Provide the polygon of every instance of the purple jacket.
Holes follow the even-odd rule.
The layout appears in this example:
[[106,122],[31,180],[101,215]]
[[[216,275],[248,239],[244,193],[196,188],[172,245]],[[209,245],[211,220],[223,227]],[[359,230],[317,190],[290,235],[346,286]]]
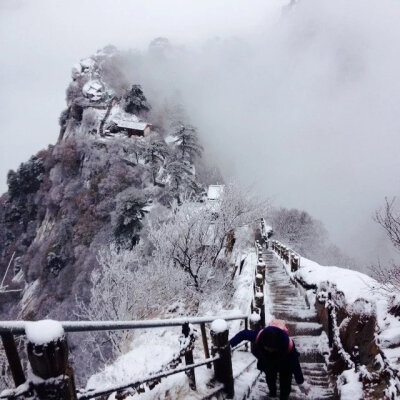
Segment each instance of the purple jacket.
[[[299,361],[299,354],[294,344],[290,352],[288,347],[282,350],[279,357],[270,357],[267,352],[263,351],[263,348],[256,341],[257,336],[261,330],[251,330],[245,329],[236,334],[230,341],[231,347],[235,347],[240,343],[245,340],[255,344],[252,352],[258,361],[257,368],[263,371],[273,369],[277,370],[277,371],[290,369],[294,375],[295,379],[298,384],[303,384],[304,379]],[[286,332],[278,328],[272,327],[267,327],[270,329],[278,329],[285,339],[285,343],[289,344],[289,337]]]

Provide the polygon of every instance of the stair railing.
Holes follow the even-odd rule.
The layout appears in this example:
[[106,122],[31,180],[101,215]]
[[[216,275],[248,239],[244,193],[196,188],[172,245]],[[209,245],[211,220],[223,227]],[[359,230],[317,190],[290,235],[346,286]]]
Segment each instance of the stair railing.
[[[151,390],[162,378],[185,371],[189,379],[189,385],[192,390],[196,390],[195,368],[205,365],[213,365],[216,380],[221,382],[228,398],[233,398],[234,394],[231,353],[229,341],[229,331],[225,321],[244,320],[245,326],[248,324],[247,315],[239,314],[231,316],[197,317],[134,321],[65,321],[59,323],[64,335],[47,343],[36,344],[28,341],[27,348],[28,361],[36,379],[26,380],[15,341],[14,335],[25,335],[27,324],[32,323],[28,321],[0,322],[0,333],[14,380],[16,388],[7,390],[0,394],[0,399],[19,399],[35,394],[39,400],[49,399],[68,400],[85,400],[107,395],[117,392],[121,395],[128,390],[140,392],[145,390],[145,383]],[[75,390],[74,372],[68,361],[68,346],[66,333],[120,330],[129,330],[149,328],[175,327],[182,326],[181,344],[179,352],[169,364],[166,369],[137,380],[108,386],[98,390]],[[205,356],[205,360],[194,362],[192,353],[196,336],[192,325],[200,325]],[[206,325],[216,320],[223,320],[226,326],[220,322],[218,328],[211,323],[210,332],[212,346],[210,354],[206,332]],[[178,368],[184,357],[186,365]]]

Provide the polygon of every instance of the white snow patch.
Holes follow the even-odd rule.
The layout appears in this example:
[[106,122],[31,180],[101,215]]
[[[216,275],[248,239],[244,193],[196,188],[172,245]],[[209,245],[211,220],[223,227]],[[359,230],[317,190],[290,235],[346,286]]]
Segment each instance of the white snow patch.
[[365,274],[351,270],[334,266],[323,266],[316,263],[301,256],[301,268],[294,275],[299,278],[307,284],[311,285],[313,284],[318,286],[320,284],[327,281],[336,284],[337,288],[344,293],[347,304],[351,304],[360,298],[374,300],[373,290],[378,288],[379,285],[377,281]]
[[98,389],[105,386],[122,384],[129,381],[134,381],[142,377],[147,376],[159,370],[161,366],[171,361],[175,353],[179,351],[179,334],[177,329],[168,328],[164,329],[145,330],[141,331],[139,335],[133,339],[131,346],[132,350],[118,358],[114,363],[105,367],[104,370],[92,376],[89,380],[86,387],[88,389]]
[[211,185],[208,187],[207,198],[209,200],[219,200],[221,197],[223,193],[225,185]]
[[259,314],[255,313],[252,313],[250,317],[250,321],[254,323],[259,322],[261,318]]
[[90,80],[83,86],[82,91],[84,95],[92,100],[96,101],[100,100],[103,96],[104,92],[104,88],[100,81],[96,80]]
[[42,345],[56,340],[63,337],[64,333],[64,330],[60,322],[52,320],[43,320],[39,321],[31,322],[26,322],[25,329],[28,341],[37,345]]
[[359,379],[359,374],[353,370],[345,370],[339,377],[338,384],[338,388],[340,395],[341,400],[363,400],[363,388],[362,383]]
[[226,331],[228,328],[227,322],[223,319],[216,319],[218,320],[214,320],[211,325],[211,330],[216,333],[220,333]]

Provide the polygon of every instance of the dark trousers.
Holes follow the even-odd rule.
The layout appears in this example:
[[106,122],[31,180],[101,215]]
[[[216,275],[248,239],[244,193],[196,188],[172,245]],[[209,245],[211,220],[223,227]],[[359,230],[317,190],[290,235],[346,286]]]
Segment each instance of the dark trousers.
[[271,395],[276,395],[277,391],[277,376],[279,372],[280,388],[280,400],[288,400],[291,391],[292,371],[289,369],[283,368],[279,370],[275,368],[270,368],[265,371],[267,384]]

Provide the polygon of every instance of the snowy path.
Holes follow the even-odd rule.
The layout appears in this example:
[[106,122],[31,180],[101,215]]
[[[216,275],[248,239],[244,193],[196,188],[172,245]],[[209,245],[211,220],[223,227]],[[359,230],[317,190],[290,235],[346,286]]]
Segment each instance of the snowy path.
[[[301,355],[300,359],[305,380],[311,385],[311,392],[309,396],[303,396],[294,380],[290,400],[320,400],[327,399],[334,400],[338,399],[330,383],[325,363],[324,352],[329,352],[327,338],[317,319],[316,312],[308,308],[303,297],[292,283],[282,263],[269,251],[264,250],[263,257],[266,263],[266,289],[269,296],[269,310],[274,318],[286,320],[292,339]],[[254,400],[268,399],[268,390],[264,374],[261,374],[250,395],[249,399]]]

